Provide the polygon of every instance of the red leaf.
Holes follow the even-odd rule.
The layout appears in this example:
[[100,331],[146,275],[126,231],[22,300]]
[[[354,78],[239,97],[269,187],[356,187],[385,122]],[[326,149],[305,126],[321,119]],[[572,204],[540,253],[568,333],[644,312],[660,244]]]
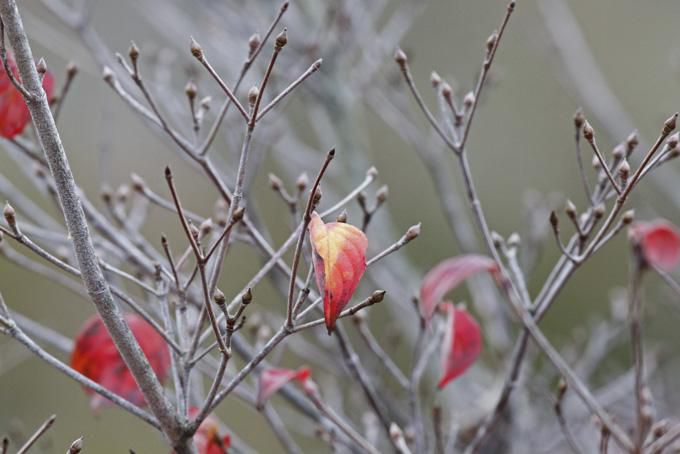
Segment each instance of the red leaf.
[[[116,348],[103,322],[99,316],[95,315],[84,324],[76,338],[74,350],[71,356],[71,367],[106,388],[138,406],[146,405],[144,398],[133,377]],[[163,338],[145,321],[136,314],[125,314],[125,319],[159,379],[163,381],[169,368],[170,360],[167,344]],[[108,402],[105,398],[85,387],[86,394],[92,395],[91,405],[95,409]]]
[[474,363],[481,351],[482,346],[480,328],[474,318],[469,314],[465,308],[457,307],[450,303],[445,305],[446,310],[448,315],[447,328],[443,341],[442,356],[442,373],[438,385],[439,389],[443,388],[450,382],[462,374]]
[[420,290],[420,312],[422,317],[429,323],[435,311],[437,304],[442,301],[443,296],[456,287],[467,278],[477,273],[484,271],[495,273],[497,271],[497,267],[493,259],[486,256],[470,254],[468,255],[458,256],[443,261],[430,270],[424,278]]
[[[30,120],[30,114],[25,102],[21,94],[14,86],[7,75],[3,65],[0,65],[0,136],[9,139],[13,138],[22,132],[27,124]],[[48,99],[52,98],[54,82],[51,73],[47,72],[43,80],[43,87],[46,92]],[[15,63],[11,55],[7,56],[9,65],[15,78],[19,81],[19,74]]]
[[303,383],[310,377],[311,373],[310,369],[306,367],[302,367],[296,370],[279,368],[270,368],[263,371],[259,377],[257,401],[257,407],[261,409],[269,398],[285,385],[292,381],[296,381]]
[[[231,444],[231,438],[228,434],[224,435],[220,435],[221,429],[221,423],[212,415],[208,415],[203,421],[195,433],[193,440],[198,454],[227,454]],[[197,416],[200,410],[192,406],[189,410],[189,417],[194,418]]]
[[324,224],[318,214],[314,211],[309,227],[310,238],[313,251],[313,262],[317,285],[324,298],[324,311],[325,323],[329,334],[334,330],[336,320],[353,295],[366,268],[365,257],[368,241],[365,235],[360,229],[346,223],[334,222]]
[[645,260],[651,265],[665,271],[672,271],[680,262],[680,234],[672,224],[665,220],[657,220],[650,222],[640,222],[633,225],[630,230],[630,237],[640,248]]

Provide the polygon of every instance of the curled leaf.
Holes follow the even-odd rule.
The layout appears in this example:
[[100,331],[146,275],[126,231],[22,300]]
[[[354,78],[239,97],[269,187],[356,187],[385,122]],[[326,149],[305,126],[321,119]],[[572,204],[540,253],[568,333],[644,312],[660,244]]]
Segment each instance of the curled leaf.
[[480,328],[475,320],[464,307],[456,307],[449,302],[445,306],[448,317],[446,331],[443,339],[442,352],[442,373],[438,385],[439,389],[443,389],[447,384],[461,375],[471,366],[480,354],[482,345]]
[[[196,432],[193,439],[196,450],[198,454],[227,454],[231,444],[231,437],[227,434],[221,435],[222,430],[220,422],[212,415],[208,415],[202,422]],[[189,410],[189,417],[194,418],[197,416],[200,410],[192,406]]]
[[664,271],[672,271],[680,262],[680,234],[674,226],[665,220],[657,220],[650,222],[639,222],[634,224],[630,230],[629,236],[634,243],[639,246],[641,252],[644,258],[647,263]]
[[309,227],[310,239],[313,251],[313,263],[318,289],[323,294],[325,323],[329,334],[334,330],[336,320],[353,295],[366,268],[365,255],[368,243],[366,236],[360,229],[349,224],[336,222],[324,223],[318,214],[314,211]]
[[[22,132],[27,124],[30,120],[30,114],[27,106],[21,94],[12,83],[5,70],[3,65],[0,65],[0,137],[9,139],[13,138]],[[43,87],[47,95],[48,99],[52,98],[54,83],[53,77],[50,72],[46,72],[43,81]],[[12,56],[8,54],[7,60],[15,79],[19,80],[19,74],[16,65]]]
[[311,373],[310,369],[306,367],[302,367],[296,370],[280,368],[270,368],[263,371],[259,376],[257,400],[256,405],[258,409],[261,409],[269,398],[289,382],[296,381],[303,383],[310,377]]
[[[99,316],[95,315],[84,324],[76,338],[70,364],[72,368],[135,405],[142,406],[146,404],[145,400],[133,377],[116,348],[103,322]],[[136,314],[125,314],[125,319],[159,380],[163,381],[168,371],[170,363],[169,351],[165,340],[144,320]],[[86,387],[85,392],[91,396],[91,407],[96,410],[108,401],[105,398]]]
[[444,295],[456,287],[467,278],[477,273],[485,271],[495,273],[497,270],[497,266],[492,258],[480,255],[470,254],[455,257],[442,261],[428,272],[422,282],[420,290],[420,312],[423,319],[429,322],[434,314],[437,304],[441,302]]

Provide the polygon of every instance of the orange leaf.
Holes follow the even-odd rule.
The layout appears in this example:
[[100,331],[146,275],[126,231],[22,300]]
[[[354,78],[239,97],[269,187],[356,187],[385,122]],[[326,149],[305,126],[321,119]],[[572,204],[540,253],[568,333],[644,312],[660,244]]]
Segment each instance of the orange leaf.
[[[111,391],[138,406],[145,405],[145,400],[133,377],[116,348],[103,322],[99,316],[95,315],[84,324],[76,338],[74,349],[71,356],[71,367]],[[137,315],[133,314],[125,314],[125,319],[156,374],[161,381],[165,378],[170,364],[169,352],[166,342],[147,322]],[[91,404],[94,409],[98,409],[101,405],[107,403],[106,399],[85,387],[85,393],[92,395]]]
[[482,346],[480,328],[476,321],[472,317],[464,307],[455,307],[450,303],[445,305],[448,316],[447,328],[444,336],[442,352],[442,375],[438,384],[439,389],[444,388],[447,384],[462,374],[474,363],[481,351]]
[[334,330],[336,320],[353,295],[366,268],[365,257],[368,241],[365,235],[360,229],[346,223],[334,222],[325,224],[318,214],[314,211],[309,227],[310,238],[313,250],[313,263],[318,288],[324,299],[324,314],[326,326],[329,334]]

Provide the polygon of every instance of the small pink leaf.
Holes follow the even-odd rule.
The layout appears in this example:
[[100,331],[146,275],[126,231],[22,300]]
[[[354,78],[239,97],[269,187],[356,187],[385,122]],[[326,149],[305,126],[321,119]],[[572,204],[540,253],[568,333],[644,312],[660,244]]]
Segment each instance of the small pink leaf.
[[258,386],[257,406],[260,410],[269,398],[286,384],[292,381],[296,381],[303,383],[310,377],[311,373],[310,369],[306,367],[302,367],[296,370],[277,368],[270,368],[265,370],[260,374]]
[[484,271],[496,273],[497,267],[493,259],[480,255],[470,254],[468,255],[458,256],[443,261],[429,271],[423,280],[420,290],[420,312],[423,319],[429,322],[434,314],[437,304],[442,301],[443,296],[456,287],[467,278],[477,273]]
[[438,385],[439,389],[443,389],[447,384],[465,372],[475,361],[480,354],[482,345],[480,327],[472,316],[463,307],[455,307],[449,302],[445,306],[448,316],[447,327],[443,341],[442,352],[442,373]]
[[665,220],[656,220],[651,222],[639,222],[634,224],[630,230],[629,236],[633,242],[639,246],[644,258],[647,263],[664,271],[672,271],[680,262],[680,234],[672,224]]
[[324,299],[324,311],[325,323],[329,334],[334,330],[336,320],[353,295],[364,273],[366,266],[365,257],[368,241],[364,233],[356,227],[346,223],[335,222],[324,223],[315,211],[308,228],[313,252],[313,264],[318,288]]

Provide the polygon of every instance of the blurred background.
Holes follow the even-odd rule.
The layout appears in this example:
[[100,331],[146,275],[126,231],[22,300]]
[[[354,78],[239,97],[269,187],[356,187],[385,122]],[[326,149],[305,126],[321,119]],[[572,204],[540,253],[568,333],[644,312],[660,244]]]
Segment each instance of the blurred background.
[[[289,235],[290,223],[284,207],[267,185],[268,172],[278,173],[291,188],[301,170],[314,175],[325,152],[334,145],[339,150],[328,180],[329,194],[347,192],[361,181],[368,166],[377,166],[380,182],[389,186],[389,201],[367,233],[376,251],[394,241],[408,226],[422,221],[422,237],[401,252],[414,271],[403,284],[415,295],[421,277],[433,264],[458,252],[431,178],[411,146],[394,131],[371,96],[392,84],[407,93],[391,56],[398,44],[407,52],[415,80],[433,110],[437,108],[429,74],[434,69],[462,96],[473,87],[482,60],[485,41],[504,15],[505,1],[431,0],[426,2],[294,1],[283,21],[295,52],[282,55],[279,79],[275,70],[273,85],[279,89],[318,58],[324,58],[322,69],[275,113],[286,118],[285,126],[255,139],[256,155],[263,161],[256,175],[251,175],[251,196],[277,245]],[[562,1],[520,0],[500,49],[468,145],[471,167],[491,227],[503,235],[537,229],[548,220],[527,217],[527,206],[543,203],[560,208],[568,196],[581,210],[586,205],[574,157],[572,116],[579,106],[594,125],[601,148],[608,151],[636,128],[648,141],[655,138],[664,120],[680,106],[680,48],[676,32],[680,11],[679,1],[587,0]],[[131,171],[141,175],[152,189],[164,194],[163,167],[172,164],[184,203],[197,213],[210,214],[216,199],[215,191],[179,156],[171,143],[147,127],[101,79],[101,67],[76,34],[38,0],[24,0],[19,3],[36,56],[44,56],[60,87],[67,62],[74,61],[81,70],[64,105],[60,131],[78,183],[97,204],[102,187],[128,184]],[[132,39],[142,49],[141,69],[175,122],[190,131],[183,86],[191,78],[197,82],[200,96],[213,95],[212,116],[222,101],[218,88],[188,53],[189,35],[201,42],[209,58],[223,74],[236,74],[246,53],[248,35],[264,31],[277,10],[279,2],[235,0],[120,0],[90,2],[91,25],[110,52],[126,53]],[[40,449],[57,452],[83,434],[88,452],[165,452],[158,434],[117,408],[91,415],[87,397],[77,385],[36,359],[11,339],[0,338],[0,431],[20,440],[54,412],[59,418]],[[611,289],[626,286],[628,268],[626,235],[621,235],[576,273],[541,326],[558,345],[570,340],[576,331],[590,329],[589,321],[609,314]],[[9,306],[71,338],[93,311],[92,305],[79,296],[0,258],[0,289]],[[655,279],[647,281],[647,335],[672,353],[679,346],[677,300]],[[256,412],[230,400],[217,411],[221,419],[248,444],[262,452],[276,452],[278,445]],[[674,191],[663,185],[675,175],[669,172],[659,185],[647,180],[632,202],[640,220],[661,216],[680,223]],[[258,258],[242,246],[231,251],[220,286],[228,296],[238,291],[258,267]],[[0,173],[52,214],[57,212],[30,180],[31,170],[0,151]],[[226,174],[233,172],[240,136],[238,119],[231,111],[212,152]],[[179,245],[183,238],[180,227],[172,215],[155,209],[143,231],[158,246],[161,230]],[[324,32],[325,21],[362,21],[361,9],[374,10],[385,7],[363,34]],[[530,292],[537,292],[558,255],[554,242],[548,237],[530,279]],[[275,306],[281,299],[270,284],[264,283],[255,291],[258,304]],[[393,324],[394,311],[384,313],[372,322],[379,334]],[[382,29],[395,11],[406,11],[396,31]],[[407,105],[424,132],[428,127],[409,96]],[[307,118],[321,107],[332,113],[315,125]],[[238,95],[260,79],[261,69],[254,69]],[[291,126],[303,143],[287,140],[285,129]],[[286,147],[299,149],[292,159],[276,151]],[[458,170],[449,159],[456,188],[460,189]],[[359,217],[354,203],[349,207],[350,223]],[[627,358],[624,350],[605,369]],[[309,452],[323,449],[310,438]],[[573,39],[575,23],[584,41]],[[593,59],[579,52],[586,43]],[[568,37],[556,47],[555,36]],[[394,232],[379,228],[388,221]],[[584,147],[586,164],[592,154]],[[290,366],[301,362],[291,357]]]

